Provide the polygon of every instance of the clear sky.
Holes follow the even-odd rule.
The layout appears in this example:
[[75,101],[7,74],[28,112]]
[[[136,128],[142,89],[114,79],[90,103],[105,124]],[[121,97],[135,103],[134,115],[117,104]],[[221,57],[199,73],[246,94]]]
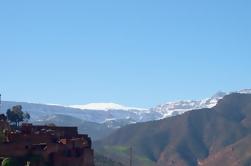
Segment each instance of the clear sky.
[[131,106],[144,107],[151,107],[169,101],[181,99],[198,99],[211,96],[218,90],[229,91],[251,87],[251,0],[245,0],[98,0],[43,0],[39,1],[31,0],[6,0],[0,2],[0,90],[5,100],[23,101],[44,103],[71,104],[83,104],[91,102],[113,102]]

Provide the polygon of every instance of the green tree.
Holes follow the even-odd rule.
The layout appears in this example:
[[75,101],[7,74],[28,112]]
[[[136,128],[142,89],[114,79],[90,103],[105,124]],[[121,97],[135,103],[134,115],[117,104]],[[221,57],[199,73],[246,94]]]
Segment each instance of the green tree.
[[30,118],[30,116],[26,111],[25,114],[22,110],[22,106],[20,105],[15,105],[17,106],[13,106],[12,109],[8,109],[6,113],[7,117],[7,118],[10,122],[15,123],[16,126],[19,126],[19,123],[24,121],[25,120],[29,120]]

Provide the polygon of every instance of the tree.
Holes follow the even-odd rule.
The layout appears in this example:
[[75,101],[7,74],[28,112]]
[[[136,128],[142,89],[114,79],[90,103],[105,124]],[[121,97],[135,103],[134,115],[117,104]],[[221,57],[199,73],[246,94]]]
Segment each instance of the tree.
[[0,121],[6,121],[7,119],[7,118],[4,114],[0,114]]
[[19,123],[25,120],[29,120],[30,119],[30,115],[26,112],[24,113],[22,110],[22,106],[20,105],[15,105],[17,106],[13,106],[12,109],[8,109],[6,113],[7,117],[10,122],[15,123],[16,126],[19,126]]
[[27,112],[26,111],[23,115],[23,117],[25,121],[29,121],[30,119],[30,114]]

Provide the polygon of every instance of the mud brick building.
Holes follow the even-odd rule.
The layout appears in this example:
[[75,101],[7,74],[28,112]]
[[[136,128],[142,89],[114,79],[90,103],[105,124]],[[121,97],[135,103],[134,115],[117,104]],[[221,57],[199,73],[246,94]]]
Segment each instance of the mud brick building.
[[[94,166],[94,157],[91,140],[88,135],[84,135],[78,134],[77,127],[67,127],[45,126],[34,126],[31,124],[26,123],[21,125],[20,129],[15,131],[7,130],[4,131],[4,141],[0,145],[0,157],[10,157],[22,159],[26,162],[30,162],[30,165],[39,166],[45,165],[52,166]],[[40,156],[39,159],[32,161],[28,161],[31,160],[28,156]],[[4,123],[3,121],[0,123]]]

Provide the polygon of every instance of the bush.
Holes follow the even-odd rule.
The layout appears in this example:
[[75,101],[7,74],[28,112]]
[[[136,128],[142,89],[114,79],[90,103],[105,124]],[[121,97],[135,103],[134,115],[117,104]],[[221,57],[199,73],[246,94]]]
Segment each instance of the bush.
[[17,161],[14,159],[10,158],[6,158],[2,161],[1,166],[19,166]]

